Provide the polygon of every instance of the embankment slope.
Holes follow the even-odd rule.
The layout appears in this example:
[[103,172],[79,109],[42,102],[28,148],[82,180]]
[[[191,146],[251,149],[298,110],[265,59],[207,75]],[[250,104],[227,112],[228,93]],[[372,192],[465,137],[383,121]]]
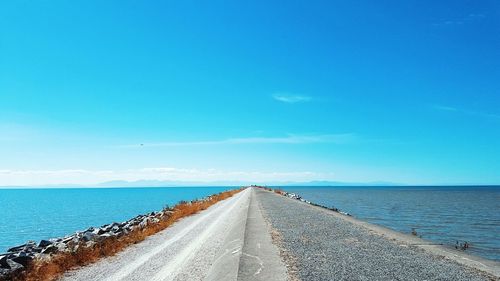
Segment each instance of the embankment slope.
[[[128,280],[149,280],[153,281],[174,280],[286,280],[286,270],[280,259],[278,249],[272,244],[270,235],[261,213],[256,204],[254,190],[249,188],[230,198],[220,202],[201,212],[192,216],[184,218],[168,228],[148,238],[142,242],[131,246],[114,256],[103,259],[94,264],[68,272],[61,278],[65,281],[102,280],[110,281]],[[258,235],[248,234],[257,232],[261,233]]]
[[273,227],[280,233],[282,251],[289,253],[289,258],[284,261],[290,265],[296,266],[298,277],[302,280],[312,281],[317,280],[455,280],[498,280],[498,263],[487,261],[483,264],[491,273],[478,270],[480,266],[471,259],[469,265],[461,261],[449,257],[445,258],[437,248],[425,249],[425,244],[431,244],[430,242],[404,235],[345,216],[264,190],[258,189],[256,195],[265,216]]

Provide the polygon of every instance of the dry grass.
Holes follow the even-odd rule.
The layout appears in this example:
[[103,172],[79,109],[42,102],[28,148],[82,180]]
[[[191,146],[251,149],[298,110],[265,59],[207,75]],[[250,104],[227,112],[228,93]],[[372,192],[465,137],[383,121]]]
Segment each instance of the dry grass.
[[142,241],[149,236],[155,234],[171,225],[178,220],[182,218],[199,212],[222,200],[229,198],[244,189],[238,189],[220,193],[209,197],[205,199],[188,202],[181,202],[174,207],[168,216],[164,216],[159,222],[149,224],[143,228],[138,228],[119,238],[111,237],[92,246],[80,245],[74,245],[74,251],[56,254],[44,260],[36,260],[21,274],[12,279],[15,281],[45,281],[56,280],[66,271],[76,267],[90,264],[95,262],[101,258],[113,255],[119,252],[128,246]]
[[274,189],[273,191],[278,194],[283,195],[285,195],[285,191],[281,189]]

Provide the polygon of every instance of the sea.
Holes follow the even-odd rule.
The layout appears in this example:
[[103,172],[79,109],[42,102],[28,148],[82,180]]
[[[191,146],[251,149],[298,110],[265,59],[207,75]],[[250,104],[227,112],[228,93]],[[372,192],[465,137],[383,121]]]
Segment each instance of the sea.
[[171,206],[183,200],[187,201],[201,198],[230,189],[230,187],[178,187],[158,188],[47,188],[17,189],[0,189],[0,253],[5,252],[8,248],[25,243],[30,240],[36,241],[68,235],[80,230],[84,230],[92,226],[100,226],[108,223],[125,221],[138,215],[160,210],[167,206]]
[[329,207],[335,207],[361,220],[380,225],[401,232],[409,234],[415,229],[417,235],[433,243],[437,243],[449,247],[453,247],[458,243],[468,242],[470,246],[466,251],[471,254],[493,260],[500,261],[500,186],[439,186],[413,187],[409,186],[387,187],[282,187],[285,191],[299,194],[305,199]]
[[[424,239],[450,247],[466,241],[472,246],[466,252],[492,260],[500,261],[500,187],[463,186],[427,187],[351,187],[280,187],[286,191],[297,193],[307,200],[330,207],[334,207],[349,213],[354,217],[404,233],[411,233],[413,229]],[[0,253],[11,247],[24,243],[29,240],[38,240],[64,236],[89,227],[127,220],[138,215],[160,210],[167,205],[173,205],[182,200],[192,200],[230,189],[230,187],[172,187],[156,188],[66,188],[0,189]]]

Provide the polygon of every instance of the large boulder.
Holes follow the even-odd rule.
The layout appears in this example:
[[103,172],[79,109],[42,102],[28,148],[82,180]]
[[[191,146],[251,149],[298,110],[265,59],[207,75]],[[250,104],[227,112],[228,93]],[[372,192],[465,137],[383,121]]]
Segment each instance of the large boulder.
[[53,244],[54,243],[48,240],[42,240],[38,243],[38,247],[43,248],[47,247],[48,246]]
[[9,259],[25,267],[33,260],[34,256],[32,253],[26,252],[22,251],[24,252],[15,253],[17,254],[13,255],[14,256]]
[[10,269],[10,272],[14,272],[20,270],[21,270],[25,267],[22,264],[18,263],[13,260],[9,259],[7,259],[8,269]]
[[82,237],[83,241],[87,242],[91,241],[95,241],[97,240],[99,236],[96,234],[92,232],[85,232]]
[[16,252],[25,251],[36,247],[37,246],[35,241],[29,241],[25,244],[13,247],[7,250],[7,252],[15,253]]
[[7,259],[8,259],[8,255],[0,255],[0,268],[8,268]]

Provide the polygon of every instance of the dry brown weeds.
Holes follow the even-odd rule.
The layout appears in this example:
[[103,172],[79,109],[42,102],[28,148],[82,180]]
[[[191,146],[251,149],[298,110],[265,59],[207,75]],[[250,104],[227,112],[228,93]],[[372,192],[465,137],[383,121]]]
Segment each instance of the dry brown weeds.
[[227,199],[244,189],[240,189],[228,191],[213,195],[205,199],[188,202],[181,202],[175,206],[169,216],[162,217],[164,218],[156,223],[149,224],[144,228],[140,229],[138,228],[119,238],[115,237],[111,237],[90,247],[86,247],[83,243],[74,251],[55,254],[45,259],[36,260],[21,274],[13,279],[15,281],[48,281],[58,279],[64,272],[79,266],[87,265],[95,262],[101,258],[113,255],[119,252],[128,246],[142,241],[149,236],[155,234],[171,225],[178,220],[185,217],[206,209],[212,205],[222,200]]

